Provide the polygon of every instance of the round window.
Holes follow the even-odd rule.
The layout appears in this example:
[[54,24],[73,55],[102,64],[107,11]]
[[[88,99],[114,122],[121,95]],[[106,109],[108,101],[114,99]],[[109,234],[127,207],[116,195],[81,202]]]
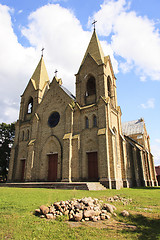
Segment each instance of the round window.
[[48,121],[48,125],[52,128],[56,126],[59,122],[60,118],[60,114],[58,112],[54,112],[49,116]]

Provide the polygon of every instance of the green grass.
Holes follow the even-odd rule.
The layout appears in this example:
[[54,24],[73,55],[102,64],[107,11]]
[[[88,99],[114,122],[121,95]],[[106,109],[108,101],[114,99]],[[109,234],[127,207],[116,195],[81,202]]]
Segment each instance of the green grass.
[[[62,190],[40,189],[4,188],[0,187],[0,239],[28,239],[26,240],[35,239],[57,239],[55,240],[62,239],[91,240],[116,239],[116,240],[123,239],[132,240],[137,239],[144,240],[149,239],[156,240],[160,239],[160,188],[125,189],[117,190],[95,191]],[[80,223],[78,227],[71,227],[64,217],[57,220],[48,220],[39,218],[34,215],[34,209],[39,208],[40,205],[45,204],[50,204],[56,201],[65,200],[75,198],[80,198],[89,196],[98,198],[106,201],[107,197],[113,196],[117,194],[121,196],[121,197],[132,198],[133,201],[129,204],[124,206],[122,202],[117,202],[113,204],[117,207],[117,217],[114,219],[119,222],[123,222],[128,224],[137,226],[136,230],[129,229],[123,228],[125,229],[107,227],[107,221],[102,222],[95,225],[96,227],[90,226],[92,225]],[[128,218],[123,218],[120,214],[120,212],[125,209],[131,213]]]

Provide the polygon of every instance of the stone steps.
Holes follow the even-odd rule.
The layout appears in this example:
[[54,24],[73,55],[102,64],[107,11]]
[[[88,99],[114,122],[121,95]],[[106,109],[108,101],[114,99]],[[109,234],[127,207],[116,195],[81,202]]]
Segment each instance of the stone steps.
[[106,190],[106,188],[99,182],[87,182],[86,185],[87,183],[88,190],[96,190],[94,191],[102,190]]
[[106,188],[99,182],[74,182],[70,183],[66,182],[24,182],[22,183],[0,183],[0,187],[8,187],[25,188],[41,188],[58,189],[68,189],[85,190],[106,190]]

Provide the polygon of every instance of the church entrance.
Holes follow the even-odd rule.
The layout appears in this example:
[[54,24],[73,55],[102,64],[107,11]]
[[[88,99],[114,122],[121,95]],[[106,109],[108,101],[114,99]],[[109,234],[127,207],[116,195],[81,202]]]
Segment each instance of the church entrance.
[[25,168],[25,164],[26,160],[24,159],[22,159],[21,162],[21,181],[24,181]]
[[48,181],[56,181],[57,179],[57,175],[58,159],[58,154],[52,154],[48,155]]
[[89,152],[88,154],[87,152],[88,162],[88,181],[98,181],[98,161],[97,152]]

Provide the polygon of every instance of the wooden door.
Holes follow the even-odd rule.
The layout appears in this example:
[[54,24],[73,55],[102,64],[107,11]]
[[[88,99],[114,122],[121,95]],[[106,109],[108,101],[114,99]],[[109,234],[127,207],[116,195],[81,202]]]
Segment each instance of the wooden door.
[[56,181],[57,179],[57,175],[58,159],[58,154],[52,154],[48,156],[49,160],[48,158],[48,181]]
[[24,181],[25,168],[25,164],[26,160],[24,159],[22,160],[21,161],[21,181]]
[[98,163],[97,152],[89,152],[91,153],[87,153],[88,159],[88,180],[91,181],[98,181]]

